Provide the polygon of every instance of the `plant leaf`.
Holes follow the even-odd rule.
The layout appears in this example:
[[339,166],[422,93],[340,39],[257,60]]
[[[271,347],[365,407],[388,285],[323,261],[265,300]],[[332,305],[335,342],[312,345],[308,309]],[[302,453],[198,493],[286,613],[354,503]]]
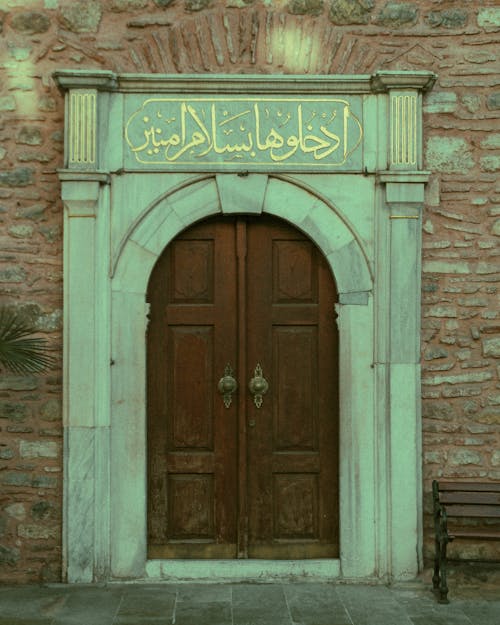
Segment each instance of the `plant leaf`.
[[11,309],[5,307],[0,309],[0,364],[11,372],[18,374],[26,374],[39,373],[54,365],[55,359],[47,354],[47,342],[44,338],[28,337],[35,331],[24,320],[20,319],[17,313]]

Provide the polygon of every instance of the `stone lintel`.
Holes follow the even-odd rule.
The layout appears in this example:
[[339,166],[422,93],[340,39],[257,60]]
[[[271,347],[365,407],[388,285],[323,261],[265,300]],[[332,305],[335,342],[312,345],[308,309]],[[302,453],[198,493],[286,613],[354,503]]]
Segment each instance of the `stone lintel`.
[[427,71],[379,71],[372,75],[367,74],[353,75],[268,75],[182,74],[160,74],[126,73],[118,74],[105,70],[68,70],[56,70],[53,75],[57,85],[62,91],[72,89],[96,89],[100,91],[159,93],[177,93],[218,94],[222,93],[263,95],[271,93],[292,94],[330,94],[373,93],[386,92],[390,89],[412,89],[425,91],[431,89],[437,77],[434,73]]

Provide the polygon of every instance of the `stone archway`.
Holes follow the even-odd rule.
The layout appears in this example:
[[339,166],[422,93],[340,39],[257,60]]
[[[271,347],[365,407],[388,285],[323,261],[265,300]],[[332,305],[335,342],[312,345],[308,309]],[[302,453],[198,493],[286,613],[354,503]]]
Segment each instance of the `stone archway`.
[[[112,538],[111,565],[114,577],[129,576],[131,569],[142,578],[146,561],[145,469],[145,347],[143,339],[146,327],[145,308],[145,293],[149,275],[160,254],[177,233],[198,220],[218,213],[234,214],[234,205],[246,208],[245,214],[265,213],[285,218],[306,233],[322,250],[332,267],[341,300],[351,297],[364,299],[363,305],[340,305],[341,370],[347,371],[351,365],[345,360],[353,357],[350,346],[354,337],[346,337],[342,327],[348,326],[351,313],[360,320],[360,325],[369,325],[372,286],[369,267],[365,253],[352,232],[333,208],[313,194],[288,181],[255,174],[242,180],[237,176],[205,177],[162,197],[158,202],[146,208],[121,244],[112,284],[113,327],[112,332],[112,351],[115,363],[112,370],[112,379],[117,378],[117,384],[112,386],[111,461],[111,534]],[[341,484],[341,516],[344,568],[348,569],[347,559],[363,558],[367,574],[372,573],[367,565],[367,553],[354,556],[356,542],[348,529],[354,518],[359,520],[355,531],[359,534],[374,533],[368,527],[360,528],[373,514],[363,510],[363,501],[353,500],[351,488],[345,480]],[[254,569],[246,562],[227,563],[222,561],[217,564],[219,572],[230,569],[235,576],[256,575],[267,569],[269,575],[274,575],[278,569],[285,571],[283,563],[254,563]],[[342,461],[345,467],[344,476],[356,481],[367,458],[367,449],[358,444]],[[351,410],[352,400],[341,386],[341,439],[346,440],[355,435]],[[167,576],[189,575],[183,563],[155,560],[147,564],[146,571]],[[340,572],[340,563],[336,561],[304,562],[299,565],[311,575],[336,577]],[[367,359],[363,367],[363,356],[357,354],[355,367],[350,374],[353,385],[366,388],[372,383],[363,376],[370,370],[370,350],[365,347],[364,354]],[[191,563],[191,575],[196,575],[196,569],[205,570],[206,563]],[[298,213],[294,215],[285,208],[291,205],[297,206]],[[130,536],[133,530],[135,551],[131,549]],[[355,413],[364,420],[367,416],[364,410]],[[334,236],[327,238],[324,232],[333,232]],[[130,499],[137,503],[130,511]],[[181,222],[178,215],[186,215]]]
[[[174,78],[114,77],[108,72],[69,72],[58,79],[68,89],[69,125],[77,119],[67,156],[68,169],[60,172],[65,213],[65,436],[64,569],[69,582],[115,579],[236,579],[298,575],[332,578],[360,579],[413,576],[418,571],[421,545],[420,426],[419,396],[420,212],[427,173],[417,170],[421,158],[420,123],[420,89],[433,82],[429,73],[381,73],[374,76],[318,80],[280,77],[278,86],[260,77],[232,78],[230,89],[252,95],[266,89],[285,93],[283,102],[300,102],[301,89],[321,93],[321,101],[342,103],[346,121],[352,99],[359,138],[354,159],[345,142],[344,157],[323,169],[306,154],[316,151],[301,140],[303,159],[278,167],[273,160],[245,166],[216,162],[178,165],[137,160],[124,140],[123,117],[110,114],[130,99],[129,116],[137,114],[139,93],[176,89]],[[184,227],[216,213],[235,214],[235,206],[254,216],[264,212],[286,220],[310,237],[322,251],[335,274],[339,295],[337,314],[340,343],[340,430],[342,454],[340,464],[340,559],[319,561],[212,563],[146,560],[145,417],[145,373],[146,287],[153,264],[166,246]],[[106,110],[111,119],[97,145],[96,110],[103,120]],[[328,88],[334,94],[343,90],[356,95],[324,100]],[[295,149],[300,144],[296,136],[287,144]],[[205,78],[207,93],[214,93],[211,81]]]

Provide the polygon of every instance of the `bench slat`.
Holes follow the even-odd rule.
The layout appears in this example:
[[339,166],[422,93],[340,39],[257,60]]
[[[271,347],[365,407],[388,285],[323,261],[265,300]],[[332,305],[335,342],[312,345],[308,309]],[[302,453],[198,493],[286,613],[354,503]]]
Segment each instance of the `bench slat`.
[[465,482],[443,481],[439,481],[438,484],[439,491],[471,491],[476,492],[480,491],[487,492],[500,492],[500,482]]
[[477,517],[500,518],[500,506],[493,505],[479,504],[460,505],[456,504],[449,504],[444,507],[448,517]]
[[500,532],[484,531],[471,529],[471,531],[461,530],[455,530],[453,529],[448,532],[450,538],[470,538],[486,540],[496,540],[500,539]]
[[445,504],[449,504],[453,503],[458,504],[479,504],[500,505],[500,492],[482,492],[460,491],[446,491],[441,493],[440,497],[440,501]]

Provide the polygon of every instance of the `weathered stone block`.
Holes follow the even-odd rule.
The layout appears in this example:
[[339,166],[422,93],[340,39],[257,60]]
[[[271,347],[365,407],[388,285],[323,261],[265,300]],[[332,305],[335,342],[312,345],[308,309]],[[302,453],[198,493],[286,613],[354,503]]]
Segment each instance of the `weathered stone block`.
[[13,458],[14,454],[13,450],[5,445],[0,443],[0,459],[4,460],[8,460],[12,458]]
[[162,7],[162,8],[167,7],[173,3],[175,1],[173,0],[154,0],[154,2],[157,6]]
[[426,20],[429,25],[434,28],[436,27],[453,28],[460,28],[466,25],[468,19],[468,15],[467,11],[458,9],[446,9],[448,10],[436,11],[432,11],[426,16]]
[[416,23],[418,18],[419,11],[417,5],[410,3],[404,3],[388,2],[383,8],[380,14],[377,16],[376,21],[378,24],[392,28],[398,28]]
[[487,137],[480,142],[480,147],[483,149],[500,149],[500,133],[490,133]]
[[439,359],[448,357],[449,353],[446,349],[433,346],[429,348],[424,352],[424,359],[427,360]]
[[495,61],[497,57],[493,52],[485,50],[480,50],[478,51],[472,51],[464,55],[465,60],[471,63],[481,64],[489,62]]
[[24,268],[20,267],[8,267],[0,271],[0,282],[9,283],[22,283],[26,281],[27,274]]
[[492,453],[491,458],[491,464],[494,466],[500,466],[500,450],[496,450]]
[[213,0],[185,0],[184,7],[186,11],[194,12],[202,10],[208,8],[211,4]]
[[112,0],[111,7],[110,5],[111,10],[117,12],[128,11],[132,11],[136,10],[141,9],[147,6],[149,0]]
[[493,374],[489,371],[484,371],[480,372],[473,372],[454,375],[442,376],[432,376],[422,379],[422,384],[429,385],[435,385],[444,383],[453,384],[457,384],[475,382],[483,382],[491,380],[493,378]]
[[49,527],[31,524],[19,524],[17,532],[19,537],[30,539],[43,539],[56,538],[58,534],[58,529],[54,527]]
[[478,25],[486,31],[488,32],[492,32],[500,30],[500,8],[491,7],[478,10],[477,21]]
[[458,316],[456,307],[450,305],[446,306],[437,305],[424,308],[424,317],[444,317],[455,318]]
[[422,416],[426,418],[438,419],[442,420],[451,421],[456,416],[455,411],[453,407],[449,402],[441,401],[432,402],[428,401],[423,403],[422,410]]
[[315,16],[321,14],[323,10],[324,4],[323,0],[291,0],[290,4],[288,5],[288,9],[291,14],[302,15],[306,15],[306,14]]
[[30,474],[22,472],[11,471],[13,472],[5,472],[0,475],[0,479],[4,485],[13,486],[32,486],[32,480]]
[[461,97],[461,100],[466,109],[471,113],[476,113],[481,107],[481,97],[477,95],[465,95]]
[[31,416],[31,409],[25,404],[20,403],[4,402],[0,402],[0,418],[6,418],[11,421],[16,422],[22,422]]
[[20,209],[16,211],[16,217],[26,219],[31,219],[35,221],[41,220],[45,218],[45,211],[47,207],[45,204],[35,204]]
[[78,0],[62,7],[61,6],[59,17],[62,25],[67,29],[73,32],[79,33],[84,32],[97,32],[102,16],[102,12],[101,3],[97,0]]
[[41,420],[50,422],[57,421],[61,419],[61,402],[53,398],[41,405],[39,413]]
[[23,503],[15,503],[5,507],[5,511],[7,515],[18,520],[23,520],[26,515],[26,511],[25,507]]
[[424,464],[436,464],[443,465],[446,461],[446,452],[442,451],[426,451],[424,454]]
[[45,112],[52,112],[57,110],[57,103],[54,97],[48,96],[42,96],[39,100],[37,106],[38,110]]
[[51,441],[31,441],[21,440],[19,446],[21,458],[36,458],[40,457],[51,458],[58,458],[58,444]]
[[31,238],[34,232],[34,228],[29,225],[14,225],[9,227],[8,231],[10,235],[16,238]]
[[473,386],[460,386],[456,388],[444,388],[442,392],[443,392],[443,397],[476,397],[481,394],[481,387]]
[[500,156],[496,155],[488,155],[480,158],[480,165],[482,170],[486,172],[494,172],[500,170]]
[[486,357],[491,356],[491,357],[500,358],[500,338],[496,337],[491,338],[483,339],[482,344],[483,355]]
[[36,34],[43,33],[49,30],[51,23],[49,18],[46,14],[33,11],[28,12],[19,13],[14,16],[11,22],[11,27],[20,33],[25,34]]
[[474,420],[481,423],[492,425],[500,425],[500,407],[492,406],[483,409],[481,412],[474,416]]
[[331,0],[329,15],[331,21],[336,24],[342,25],[347,24],[367,24],[370,20],[370,15],[374,6],[373,0]]
[[31,513],[33,518],[37,520],[46,520],[50,518],[54,518],[55,514],[55,508],[53,504],[47,501],[39,501],[31,507]]
[[16,143],[20,144],[35,145],[41,145],[43,142],[43,140],[40,128],[31,126],[23,126],[18,133],[16,139]]
[[446,173],[466,173],[474,167],[474,160],[469,150],[469,145],[464,138],[458,137],[432,136],[427,142],[425,155],[427,167],[432,170],[439,171]]
[[444,261],[433,261],[429,260],[423,262],[423,273],[439,273],[462,274],[467,274],[471,273],[471,269],[468,263],[463,261],[452,262]]
[[500,264],[496,264],[483,262],[478,262],[476,266],[476,274],[492,274],[500,272]]
[[15,111],[17,107],[15,98],[11,95],[6,95],[8,96],[0,96],[0,111]]
[[56,488],[58,484],[58,479],[53,477],[45,476],[35,476],[32,480],[32,486],[39,488]]
[[63,321],[63,313],[61,309],[57,309],[51,312],[40,314],[35,320],[36,329],[40,331],[49,332],[56,331],[62,329]]
[[496,110],[500,109],[500,92],[496,92],[488,95],[487,100],[487,108],[491,110]]
[[488,306],[489,300],[484,297],[470,297],[466,298],[458,298],[458,305],[466,307],[484,307]]
[[437,93],[432,93],[426,96],[425,103],[423,109],[425,113],[449,113],[454,112],[457,108],[457,94],[453,92],[435,92]]
[[478,452],[464,449],[459,449],[455,450],[452,450],[449,455],[449,460],[450,464],[454,466],[471,465],[479,465],[479,466],[483,464],[483,459],[482,455]]
[[7,547],[3,545],[0,545],[0,564],[12,566],[15,566],[18,562],[20,558],[20,552],[17,548],[13,547]]
[[0,186],[15,187],[23,187],[32,184],[34,180],[34,169],[25,167],[21,167],[7,171],[0,171]]

